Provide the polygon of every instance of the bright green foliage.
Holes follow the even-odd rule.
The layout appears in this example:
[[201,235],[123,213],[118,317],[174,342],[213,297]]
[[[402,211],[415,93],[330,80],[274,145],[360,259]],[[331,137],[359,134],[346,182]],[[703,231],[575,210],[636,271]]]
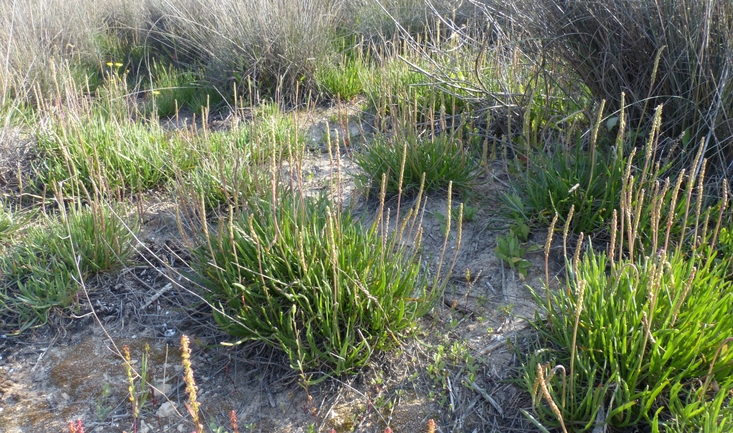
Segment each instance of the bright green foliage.
[[56,120],[55,124],[38,135],[38,145],[44,157],[37,165],[41,181],[51,189],[54,183],[62,182],[67,193],[77,195],[81,185],[91,192],[125,190],[135,192],[163,185],[172,178],[177,170],[188,171],[195,163],[194,153],[190,152],[182,141],[170,136],[160,126],[107,119],[103,116],[93,115],[67,121]]
[[196,197],[202,199],[206,208],[213,209],[225,204],[230,204],[236,206],[244,201],[244,197],[250,193],[258,182],[265,182],[271,177],[267,170],[251,164],[251,156],[246,148],[242,149],[229,133],[225,135],[216,134],[196,149],[201,153],[198,164],[191,172],[182,174],[185,180],[176,183],[175,187],[181,197]]
[[521,243],[516,233],[512,231],[504,236],[498,236],[496,240],[497,244],[495,251],[496,257],[509,264],[511,269],[517,269],[521,278],[526,278],[527,272],[531,265],[531,263],[523,257],[526,251],[525,247]]
[[3,277],[0,288],[0,302],[6,323],[15,327],[14,331],[18,332],[29,327],[45,323],[50,309],[54,307],[68,308],[77,296],[79,277],[87,277],[95,273],[117,269],[127,261],[133,252],[132,234],[126,225],[106,207],[96,204],[91,208],[73,207],[62,219],[51,221],[47,227],[31,229],[22,243],[4,252],[0,259],[0,268]]
[[335,100],[337,97],[342,101],[350,101],[363,92],[363,86],[360,76],[366,74],[365,70],[370,70],[360,58],[352,58],[344,56],[342,62],[336,65],[326,64],[316,72],[316,81],[319,88],[329,97]]
[[[658,168],[652,168],[653,143],[659,130],[660,106],[642,168],[636,173],[628,163],[621,184],[617,209],[612,212],[608,255],[589,248],[581,260],[579,250],[571,261],[567,258],[567,288],[534,296],[545,311],[534,323],[549,348],[535,352],[525,365],[525,386],[533,391],[536,411],[543,422],[554,425],[563,424],[572,431],[592,430],[598,421],[614,427],[650,426],[653,431],[709,431],[727,431],[733,420],[733,412],[728,395],[733,391],[733,353],[729,349],[733,334],[733,282],[728,278],[730,258],[726,256],[724,202],[704,210],[704,169],[693,177],[680,173],[677,181],[650,182],[658,176]],[[721,258],[715,248],[719,234],[724,241],[720,248]],[[551,400],[554,407],[540,402]]]
[[548,225],[556,212],[560,217],[560,223],[564,224],[567,216],[573,206],[576,217],[571,220],[570,230],[576,233],[593,233],[604,229],[610,221],[615,204],[619,202],[626,163],[626,158],[614,152],[599,152],[593,158],[592,153],[584,150],[578,142],[571,150],[559,145],[552,154],[536,153],[531,156],[529,169],[522,163],[517,164],[518,175],[512,191],[505,193],[502,200],[511,212],[523,214],[529,222]]
[[187,136],[190,151],[196,153],[197,165],[192,171],[181,173],[183,181],[177,183],[176,188],[182,196],[202,198],[207,209],[213,209],[224,204],[237,205],[245,202],[248,195],[254,194],[258,191],[268,191],[272,175],[271,161],[286,158],[290,160],[300,158],[304,149],[303,140],[298,136],[294,120],[291,116],[281,113],[277,106],[264,104],[254,111],[252,120],[245,125],[240,125],[227,131],[207,132],[199,135]]
[[721,228],[717,247],[718,251],[718,256],[716,257],[719,261],[724,262],[724,264],[729,270],[727,278],[733,280],[733,226],[729,223],[727,227]]
[[271,201],[250,199],[247,210],[233,215],[221,222],[216,232],[206,233],[206,243],[196,250],[196,271],[205,286],[211,290],[208,296],[215,310],[214,316],[218,324],[229,333],[244,340],[257,340],[282,349],[288,355],[292,367],[301,371],[323,368],[336,374],[353,371],[366,364],[375,351],[388,348],[413,328],[416,319],[427,312],[442,293],[444,283],[429,282],[423,272],[415,249],[406,247],[396,236],[382,235],[379,220],[366,231],[353,216],[324,199],[307,198],[293,193],[285,193]]
[[11,209],[12,206],[6,203],[0,201],[0,241],[4,241],[23,226],[28,221],[32,215],[17,209]]
[[249,158],[256,163],[268,163],[273,160],[282,157],[287,159],[300,157],[304,147],[302,138],[298,136],[298,130],[293,116],[282,111],[276,103],[263,103],[254,110],[252,122],[238,130],[232,137],[235,141],[238,148],[245,150]]
[[[547,366],[564,365],[566,376],[558,372],[547,382],[553,398],[560,409],[566,425],[576,432],[593,428],[599,408],[605,408],[608,424],[617,427],[634,426],[640,423],[681,424],[687,429],[705,420],[707,411],[718,411],[714,423],[733,422],[733,409],[724,396],[733,390],[733,352],[727,349],[726,337],[733,336],[733,286],[725,277],[727,268],[714,265],[714,255],[701,254],[690,260],[680,254],[652,256],[635,265],[627,260],[610,264],[605,255],[591,252],[579,263],[577,271],[568,288],[552,295],[552,312],[547,314],[547,324],[539,325],[540,333],[556,349],[535,354],[525,371],[527,389],[532,389],[537,378],[535,368],[537,362]],[[546,422],[556,424],[552,410],[538,403],[542,397],[537,397],[535,409]],[[717,393],[703,386],[707,379],[714,381],[721,390]],[[542,303],[542,295],[537,294],[536,301]],[[723,347],[716,359],[716,351]]]
[[[446,188],[451,181],[457,190],[472,186],[476,176],[478,165],[476,160],[470,155],[460,139],[454,138],[449,134],[443,134],[431,139],[422,140],[413,135],[402,137],[402,143],[380,138],[373,139],[364,152],[356,156],[357,162],[364,172],[358,179],[363,185],[377,188],[383,175],[387,175],[386,191],[388,195],[395,195],[401,192],[408,194],[418,192],[424,172],[425,176],[425,191],[434,191]],[[404,160],[404,172],[402,169]]]

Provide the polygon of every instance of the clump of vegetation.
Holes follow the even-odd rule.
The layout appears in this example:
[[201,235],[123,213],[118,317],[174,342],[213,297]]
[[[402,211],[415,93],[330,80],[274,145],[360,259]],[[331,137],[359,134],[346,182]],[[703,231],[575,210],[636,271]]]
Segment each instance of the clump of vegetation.
[[154,62],[151,70],[152,84],[150,94],[152,100],[151,107],[159,117],[166,117],[178,114],[178,109],[186,109],[199,115],[204,115],[206,110],[216,106],[224,99],[221,92],[206,84],[202,73],[198,71],[177,70],[172,66],[159,65]]
[[121,191],[138,192],[163,185],[173,178],[177,170],[189,170],[195,163],[194,154],[187,150],[184,141],[168,136],[160,126],[151,126],[108,119],[94,114],[70,120],[55,119],[51,128],[40,133],[38,145],[45,158],[38,161],[36,168],[41,185],[53,190],[53,184],[62,183],[67,194],[82,195],[85,188],[90,194],[99,191]]
[[[511,188],[503,194],[502,201],[513,216],[520,216],[529,224],[548,225],[555,214],[562,225],[569,221],[571,231],[578,234],[605,233],[616,205],[622,198],[621,191],[636,163],[641,165],[648,172],[639,177],[639,189],[652,189],[656,180],[664,175],[664,168],[655,165],[652,156],[658,145],[658,138],[652,133],[646,145],[647,152],[637,156],[636,151],[624,152],[624,144],[628,135],[625,105],[615,119],[617,132],[614,146],[607,146],[608,136],[604,139],[606,145],[599,145],[599,133],[602,127],[604,103],[600,108],[589,134],[587,151],[579,133],[575,136],[574,143],[559,144],[549,152],[539,151],[530,153],[526,163],[518,159],[514,166],[517,174]],[[661,120],[661,111],[657,109],[657,120]],[[575,217],[566,220],[571,214],[571,208]]]
[[[293,368],[302,371],[311,371],[322,368],[337,374],[355,371],[366,364],[375,352],[392,347],[414,327],[415,320],[429,311],[442,294],[447,276],[439,271],[431,281],[422,270],[418,252],[421,230],[417,222],[421,201],[410,210],[406,218],[391,225],[382,213],[369,228],[362,227],[354,215],[327,199],[306,197],[296,192],[287,191],[267,198],[261,197],[248,200],[246,210],[233,213],[218,223],[218,228],[204,226],[204,244],[196,250],[196,272],[204,286],[210,290],[208,297],[213,306],[215,320],[227,332],[244,340],[256,340],[284,350]],[[416,243],[411,248],[405,242]]]
[[[700,198],[696,199],[689,193],[695,185],[700,185],[697,192],[702,198],[704,169],[697,177],[687,176],[688,192],[658,181],[654,190],[645,190],[644,178],[649,175],[650,164],[636,176],[627,169],[622,184],[620,205],[613,212],[610,226],[611,238],[607,253],[595,251],[591,246],[582,254],[582,234],[572,262],[566,255],[568,270],[567,288],[555,292],[537,293],[535,299],[545,312],[538,314],[535,324],[547,349],[538,350],[530,356],[524,367],[525,386],[533,393],[535,411],[545,425],[560,427],[565,431],[583,431],[598,426],[623,427],[649,425],[655,431],[724,431],[733,418],[728,396],[733,389],[733,356],[728,349],[733,333],[733,321],[729,313],[733,295],[728,265],[717,260],[717,245],[727,197],[723,197],[717,213],[702,210]],[[657,120],[654,134],[660,132]]]
[[4,251],[0,257],[0,268],[3,277],[0,289],[0,304],[7,323],[13,323],[15,332],[46,323],[50,309],[57,307],[66,308],[78,299],[79,282],[93,274],[119,269],[129,260],[133,252],[131,227],[107,206],[98,202],[88,206],[74,204],[58,218],[51,219],[46,225],[28,229],[21,243]]
[[363,152],[357,155],[357,162],[364,172],[359,178],[361,184],[368,188],[376,189],[382,177],[386,175],[386,191],[388,195],[413,194],[419,191],[424,182],[424,188],[426,192],[445,190],[451,182],[456,190],[468,188],[473,184],[477,174],[478,163],[464,146],[462,140],[447,133],[428,139],[421,139],[413,135],[402,137],[402,145],[390,139],[374,139]]

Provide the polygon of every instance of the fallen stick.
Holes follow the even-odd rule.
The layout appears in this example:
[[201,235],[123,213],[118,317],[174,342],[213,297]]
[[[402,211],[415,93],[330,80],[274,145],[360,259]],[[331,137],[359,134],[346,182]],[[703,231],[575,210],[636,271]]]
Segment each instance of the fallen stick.
[[472,381],[466,379],[466,382],[477,392],[485,399],[498,411],[499,415],[503,417],[503,410],[498,404],[487,392]]

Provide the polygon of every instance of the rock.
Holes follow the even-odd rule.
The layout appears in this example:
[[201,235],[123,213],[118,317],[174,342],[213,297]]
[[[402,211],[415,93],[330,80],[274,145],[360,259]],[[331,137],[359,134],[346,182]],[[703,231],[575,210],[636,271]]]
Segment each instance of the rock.
[[151,429],[150,428],[145,422],[144,420],[141,420],[140,423],[138,430],[137,429],[138,433],[150,433]]
[[162,395],[166,395],[171,391],[172,387],[170,384],[166,383],[162,383],[155,385],[156,393],[155,391],[156,396],[160,397]]
[[156,413],[156,416],[160,418],[168,418],[177,415],[176,405],[172,402],[168,401],[163,403],[160,407]]

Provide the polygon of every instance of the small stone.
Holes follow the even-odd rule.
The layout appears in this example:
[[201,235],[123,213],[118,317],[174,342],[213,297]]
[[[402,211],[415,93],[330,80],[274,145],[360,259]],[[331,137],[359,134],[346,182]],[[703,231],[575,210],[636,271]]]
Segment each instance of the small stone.
[[141,420],[140,423],[138,430],[137,429],[138,433],[149,433],[150,431],[150,427],[146,424],[144,420]]
[[177,414],[176,405],[172,402],[168,401],[163,403],[160,407],[156,413],[156,416],[160,418],[166,418],[174,416]]
[[185,428],[182,424],[179,424],[177,427],[177,431],[180,432],[184,432]]
[[156,391],[156,395],[160,396],[163,395],[167,395],[170,391],[172,387],[170,384],[166,383],[160,383],[155,386]]

